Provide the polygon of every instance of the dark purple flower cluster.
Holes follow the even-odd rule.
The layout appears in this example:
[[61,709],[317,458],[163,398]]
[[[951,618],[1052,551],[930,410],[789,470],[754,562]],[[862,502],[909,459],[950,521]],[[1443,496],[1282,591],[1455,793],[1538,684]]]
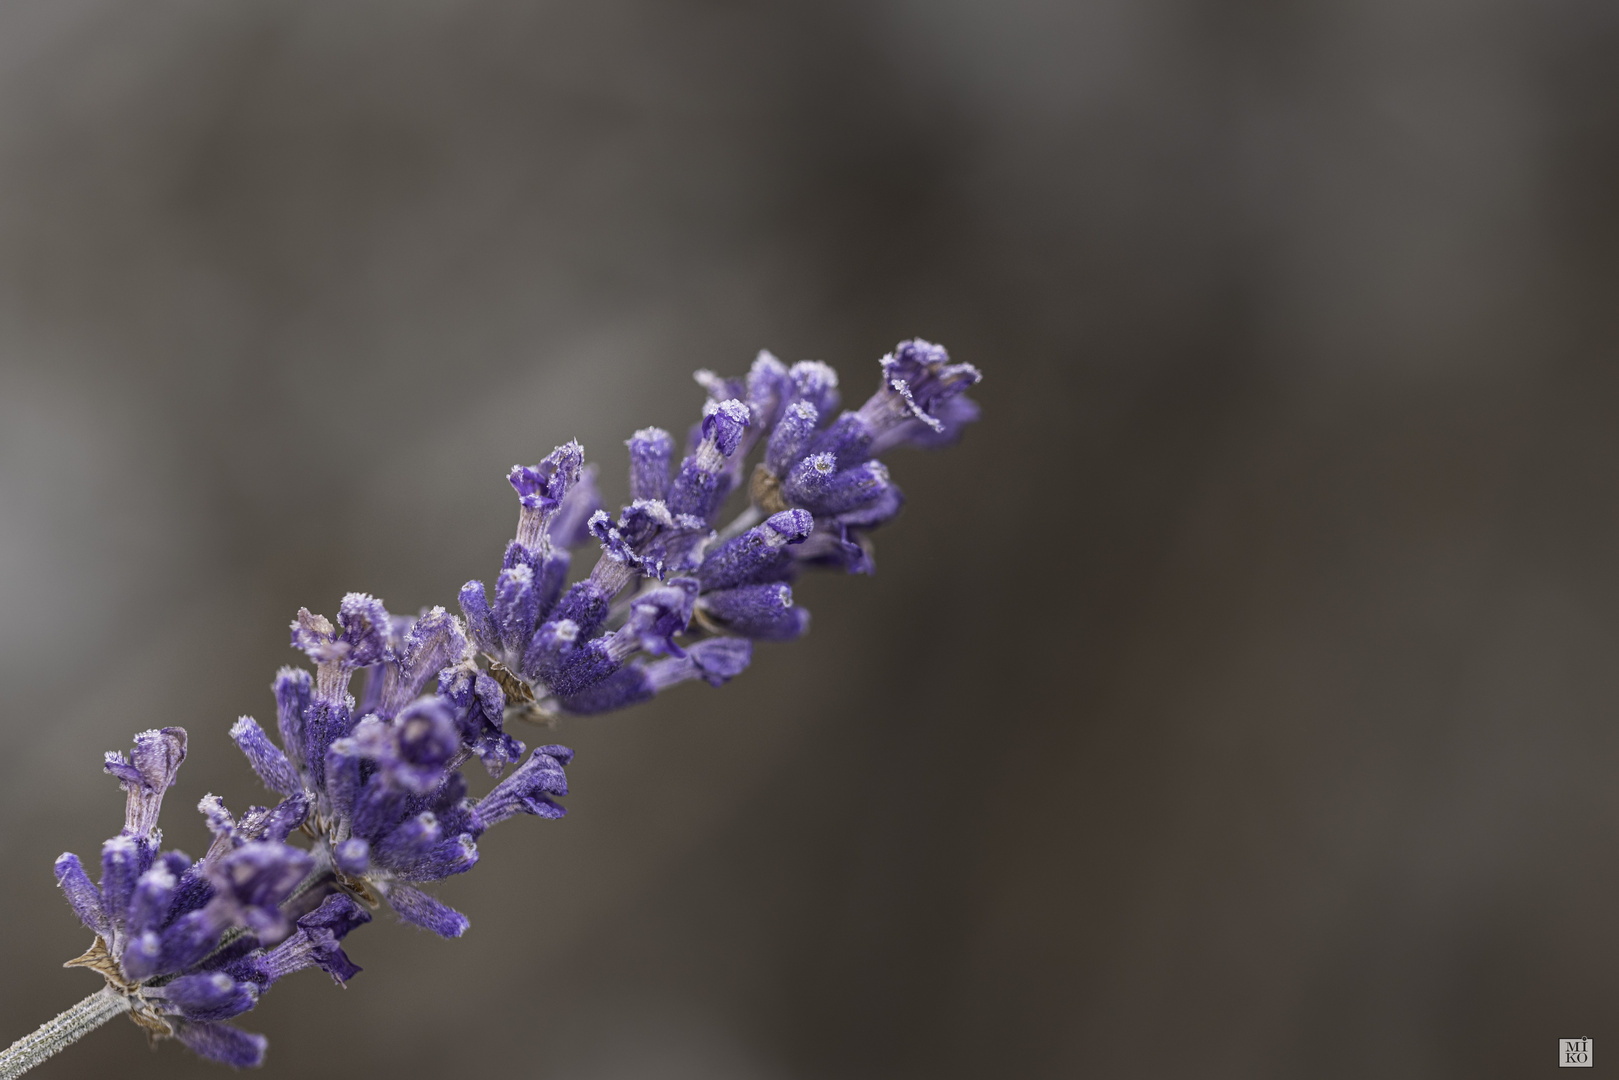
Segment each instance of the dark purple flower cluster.
[[[487,701],[486,716],[512,705],[544,715],[600,713],[643,701],[669,686],[698,677],[716,686],[743,671],[751,657],[751,641],[793,639],[808,629],[809,612],[794,605],[791,582],[806,564],[869,574],[874,568],[868,533],[897,515],[904,499],[876,454],[903,445],[939,446],[954,441],[979,410],[963,393],[981,377],[971,364],[951,364],[944,348],[916,339],[883,358],[880,388],[859,409],[834,416],[839,400],[837,373],[820,361],[787,365],[762,352],[744,379],[697,373],[709,396],[684,458],[674,467],[674,437],[659,428],[643,429],[628,439],[631,501],[614,520],[600,508],[577,442],[566,444],[534,467],[514,467],[509,476],[521,505],[517,536],[508,546],[492,597],[480,580],[466,583],[459,599],[472,640],[489,661],[489,671],[466,670],[467,691]],[[588,576],[563,589],[581,518],[602,552]],[[742,488],[750,451],[761,445],[764,451],[747,484],[750,505],[734,522],[717,531],[719,513],[731,493]],[[694,625],[705,637],[682,644]]]
[[266,1039],[220,1022],[252,1008],[272,982],[299,969],[317,966],[341,983],[358,971],[337,943],[371,916],[346,895],[308,887],[318,863],[314,856],[284,841],[306,819],[310,800],[299,792],[272,808],[255,807],[235,821],[215,796],[206,797],[201,807],[216,838],[206,856],[196,861],[177,851],[161,851],[161,832],[155,827],[162,800],[186,754],[186,733],[177,727],[137,734],[131,758],[109,752],[105,767],[127,791],[126,827],[103,846],[99,886],[92,882],[75,854],[62,854],[55,866],[57,880],[81,921],[97,935],[93,948],[69,965],[94,968],[129,999],[132,1016],[156,1036],[177,1038],[201,1054],[239,1067],[261,1062]]
[[[522,757],[524,745],[503,732],[503,712],[480,694],[460,620],[435,607],[414,619],[394,617],[373,597],[353,592],[342,600],[335,623],[302,609],[292,625],[292,642],[315,663],[315,673],[284,667],[274,682],[281,750],[250,716],[241,718],[230,733],[266,786],[287,797],[307,797],[312,805],[305,827],[338,886],[373,904],[384,898],[403,919],[447,937],[458,937],[469,925],[465,917],[414,886],[467,871],[478,859],[476,840],[487,828],[520,812],[555,818],[565,812],[552,798],[568,792],[563,767],[573,755],[561,746],[540,747],[481,800],[471,801],[461,766],[476,755],[494,776]],[[359,700],[348,693],[353,674],[365,673]]]
[[[260,1063],[265,1041],[221,1021],[252,1008],[269,984],[294,971],[316,966],[341,983],[359,971],[338,943],[384,901],[404,920],[451,938],[465,932],[469,920],[417,887],[472,868],[483,831],[517,814],[560,818],[571,750],[547,744],[530,753],[504,729],[508,718],[548,719],[620,709],[689,679],[720,685],[748,666],[753,640],[790,640],[807,630],[809,613],[794,605],[791,584],[805,565],[872,573],[870,531],[896,516],[904,500],[876,455],[900,445],[938,446],[954,440],[979,411],[964,393],[980,374],[927,342],[913,339],[883,359],[880,388],[859,409],[838,414],[837,373],[819,361],[786,366],[762,352],[745,379],[697,373],[710,397],[677,465],[672,435],[650,427],[628,439],[631,503],[609,517],[578,442],[564,444],[535,466],[510,470],[521,513],[491,595],[478,580],[460,590],[462,620],[435,606],[414,618],[392,616],[374,596],[350,592],[332,620],[301,609],[290,630],[315,671],[284,667],[274,681],[279,747],[252,717],[240,718],[230,733],[278,804],[233,817],[214,795],[200,805],[215,840],[203,860],[159,850],[158,810],[185,752],[185,731],[172,727],[137,735],[132,759],[109,753],[106,766],[129,791],[125,829],[104,846],[99,888],[71,853],[58,859],[56,878],[97,943],[76,963],[98,969],[146,1028],[234,1066]],[[499,781],[482,799],[471,799],[461,769],[475,757]],[[588,575],[568,585],[572,550],[595,540],[602,552]],[[721,529],[717,520],[730,495],[746,490],[748,507]],[[296,833],[308,838],[308,850],[286,842]]]

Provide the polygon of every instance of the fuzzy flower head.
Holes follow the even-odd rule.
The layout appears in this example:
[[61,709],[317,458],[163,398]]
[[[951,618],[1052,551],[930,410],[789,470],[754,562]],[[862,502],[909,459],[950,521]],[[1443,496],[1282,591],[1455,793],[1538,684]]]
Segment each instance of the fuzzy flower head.
[[[859,409],[836,414],[841,398],[837,371],[819,360],[787,365],[762,351],[746,376],[731,378],[700,370],[695,378],[709,396],[688,436],[689,452],[677,462],[675,438],[661,428],[641,428],[627,440],[631,500],[616,516],[598,509],[586,523],[601,552],[587,576],[564,589],[562,576],[514,566],[510,552],[491,592],[479,581],[468,582],[461,595],[462,612],[490,665],[508,713],[531,717],[606,712],[646,700],[669,686],[696,679],[718,684],[741,672],[751,656],[751,641],[788,641],[808,631],[809,613],[794,603],[792,582],[804,567],[833,567],[864,574],[875,570],[869,533],[898,515],[905,498],[877,454],[900,445],[939,446],[958,438],[979,412],[965,392],[981,378],[974,366],[952,363],[943,347],[913,338],[882,359],[880,387]],[[728,524],[721,524],[721,512],[734,495],[746,491],[749,505]],[[554,459],[578,446],[571,442],[553,452]],[[757,461],[747,482],[748,460],[757,451]]]
[[[109,752],[105,766],[129,794],[125,828],[102,847],[99,881],[93,881],[78,857],[66,852],[55,862],[56,879],[71,907],[95,937],[91,949],[68,965],[91,968],[103,975],[109,987],[128,998],[132,1018],[156,1037],[174,1037],[206,1056],[235,1065],[254,1065],[263,1058],[264,1039],[220,1022],[252,1008],[270,981],[243,977],[242,968],[272,954],[296,931],[294,920],[323,901],[324,892],[312,889],[300,903],[298,891],[315,877],[316,858],[284,841],[308,814],[308,800],[300,793],[271,808],[255,807],[237,821],[213,795],[200,806],[216,840],[204,858],[196,861],[178,851],[161,851],[155,817],[185,755],[186,732],[176,727],[137,734],[130,757]],[[359,969],[334,955],[331,962],[346,971]]]
[[[566,568],[567,552],[522,535],[510,546],[498,601],[462,621],[435,607],[413,619],[390,616],[379,600],[363,597],[368,623],[391,630],[379,647],[362,654],[371,663],[356,669],[351,649],[334,662],[324,644],[294,640],[317,664],[316,674],[284,668],[275,681],[280,747],[251,716],[240,719],[230,733],[266,787],[290,798],[297,792],[311,803],[306,830],[314,835],[317,858],[330,867],[333,886],[369,904],[387,903],[401,919],[451,938],[465,932],[469,920],[418,887],[470,870],[478,861],[477,839],[488,825],[517,813],[477,813],[488,800],[471,800],[461,768],[475,757],[494,776],[522,760],[525,746],[504,731],[506,702],[498,677],[507,673],[499,658],[527,646],[536,609],[535,576]],[[514,469],[511,479],[520,499],[520,533],[527,523],[545,532],[584,474],[577,444],[566,444],[533,469]],[[568,751],[550,746],[533,754],[559,779]],[[349,690],[355,674],[364,679],[358,700]],[[542,817],[561,817],[561,806],[551,801]],[[553,797],[567,793],[560,779],[547,790]],[[300,624],[325,621],[300,612]],[[350,593],[343,610],[360,606]]]

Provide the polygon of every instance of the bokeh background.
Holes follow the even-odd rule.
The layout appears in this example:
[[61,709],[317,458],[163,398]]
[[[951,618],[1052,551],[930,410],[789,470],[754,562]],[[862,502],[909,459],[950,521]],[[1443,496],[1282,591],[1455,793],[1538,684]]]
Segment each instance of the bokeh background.
[[[237,808],[261,796],[225,733],[241,712],[267,717],[291,613],[367,589],[400,611],[450,601],[464,579],[490,576],[516,515],[502,472],[576,435],[622,498],[625,435],[648,423],[682,430],[702,401],[690,370],[743,371],[757,348],[835,363],[858,401],[894,341],[922,334],[985,369],[985,420],[953,451],[891,457],[910,506],[880,537],[875,578],[812,578],[798,590],[816,625],[721,691],[688,686],[636,711],[519,736],[574,746],[569,818],[495,829],[476,870],[441,890],[474,924],[451,944],[383,919],[351,940],[364,973],[344,992],[313,972],[281,983],[243,1025],[271,1036],[266,1076],[622,1078],[1527,1076],[1551,1068],[1558,1037],[1594,1037],[1598,1069],[1619,1054],[1619,362],[1619,8],[1604,0],[1339,0],[1305,5],[1182,0],[479,3],[11,1],[0,10],[0,852],[0,1038],[10,1040],[94,988],[93,976],[56,966],[88,944],[49,874],[60,851],[93,852],[120,820],[121,795],[98,761],[147,725],[183,724],[193,749],[164,815],[169,842],[199,852],[207,835],[189,807],[211,790]],[[220,1070],[116,1022],[37,1075],[218,1077]]]

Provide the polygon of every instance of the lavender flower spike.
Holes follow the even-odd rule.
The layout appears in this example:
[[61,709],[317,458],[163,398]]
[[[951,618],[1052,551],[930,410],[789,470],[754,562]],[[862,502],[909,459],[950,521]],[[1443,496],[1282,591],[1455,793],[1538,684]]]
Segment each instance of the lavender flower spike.
[[[158,814],[188,747],[185,731],[174,726],[139,733],[130,754],[108,753],[104,765],[127,792],[124,827],[102,845],[98,868],[66,852],[54,863],[55,878],[75,916],[94,936],[90,949],[67,965],[97,971],[106,986],[0,1054],[0,1080],[14,1078],[113,1017],[126,1013],[156,1039],[174,1039],[205,1057],[240,1068],[263,1063],[267,1040],[231,1025],[281,979],[313,967],[343,986],[361,971],[343,944],[385,902],[400,920],[451,939],[469,931],[470,921],[421,887],[473,869],[485,831],[515,817],[561,819],[572,751],[553,744],[527,750],[507,729],[511,722],[591,715],[627,707],[691,681],[719,687],[748,668],[756,642],[786,642],[807,632],[811,615],[795,603],[794,583],[806,569],[875,570],[870,533],[898,515],[905,498],[878,455],[906,444],[930,449],[955,441],[980,412],[965,393],[981,376],[930,342],[912,338],[882,358],[879,388],[860,408],[841,412],[838,373],[819,360],[785,364],[761,351],[744,378],[697,373],[707,398],[678,465],[675,439],[661,428],[643,427],[627,440],[630,503],[609,515],[578,442],[564,442],[534,466],[514,466],[506,476],[520,504],[516,528],[491,576],[462,586],[459,617],[438,606],[400,617],[369,593],[348,592],[333,619],[301,608],[291,624],[291,642],[314,668],[284,667],[274,677],[275,733],[242,715],[229,734],[274,799],[235,814],[214,794],[198,804],[213,841],[200,859],[161,847]],[[497,782],[483,799],[472,799],[462,768],[476,758]],[[572,553],[594,541],[601,549],[593,567],[568,588]],[[722,525],[724,507],[744,494],[746,506]]]

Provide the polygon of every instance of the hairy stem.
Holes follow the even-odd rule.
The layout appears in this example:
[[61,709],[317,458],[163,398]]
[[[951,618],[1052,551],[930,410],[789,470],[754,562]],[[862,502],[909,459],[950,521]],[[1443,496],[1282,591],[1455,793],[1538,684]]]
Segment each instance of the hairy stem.
[[12,1080],[36,1066],[57,1052],[113,1018],[129,1011],[130,1005],[127,997],[106,987],[62,1013],[33,1032],[16,1041],[7,1049],[0,1052],[0,1080]]

